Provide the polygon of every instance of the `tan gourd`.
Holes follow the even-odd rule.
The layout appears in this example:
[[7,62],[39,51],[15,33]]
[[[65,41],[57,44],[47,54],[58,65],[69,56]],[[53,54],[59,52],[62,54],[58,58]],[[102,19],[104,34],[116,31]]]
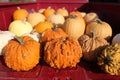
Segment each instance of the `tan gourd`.
[[34,11],[31,13],[29,13],[27,20],[32,26],[33,27],[35,27],[39,22],[43,22],[47,19],[46,18],[42,13],[39,13]]
[[95,18],[97,19],[93,21],[88,24],[87,23],[86,30],[86,34],[88,34],[92,32],[90,31],[95,31],[95,35],[96,35],[107,40],[111,40],[110,39],[112,35],[112,29],[110,25],[106,22],[104,21],[99,20],[101,19]]
[[97,60],[97,54],[99,54],[105,47],[109,45],[109,44],[105,39],[98,37],[97,38],[97,34],[96,36],[94,32],[89,33],[91,34],[86,34],[81,36],[78,40],[80,45],[81,45],[83,53],[83,59],[90,62],[96,62]]
[[85,30],[85,23],[83,18],[77,17],[77,16],[72,14],[69,18],[67,18],[64,24],[63,23],[62,29],[67,33],[69,37],[73,37],[73,38],[77,39],[82,35],[84,34]]

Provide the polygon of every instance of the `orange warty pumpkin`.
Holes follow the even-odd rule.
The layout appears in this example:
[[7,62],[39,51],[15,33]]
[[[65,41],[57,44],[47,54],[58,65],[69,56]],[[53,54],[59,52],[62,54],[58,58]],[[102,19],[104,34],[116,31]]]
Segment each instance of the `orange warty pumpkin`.
[[16,71],[27,71],[34,68],[39,62],[40,56],[40,43],[39,43],[32,38],[28,36],[23,36],[25,37],[18,37],[20,38],[16,37],[15,39],[10,40],[8,44],[4,47],[3,52],[4,60],[7,66],[12,69]]
[[26,19],[28,15],[28,11],[25,9],[20,9],[20,7],[17,7],[17,11],[16,9],[13,13],[13,20],[22,20]]
[[78,42],[76,42],[78,41],[72,38],[58,38],[60,39],[55,39],[47,42],[44,49],[44,58],[45,62],[51,66],[51,67],[61,69],[61,68],[65,68],[70,67],[70,68],[72,67],[76,67],[77,63],[81,61],[80,60],[82,56],[82,50]]
[[54,28],[50,28],[46,29],[42,34],[41,32],[41,38],[40,36],[39,42],[40,42],[42,47],[41,48],[41,55],[43,59],[44,53],[43,55],[44,49],[44,47],[46,43],[47,42],[51,40],[61,38],[65,38],[69,36],[60,28],[57,28],[57,24]]

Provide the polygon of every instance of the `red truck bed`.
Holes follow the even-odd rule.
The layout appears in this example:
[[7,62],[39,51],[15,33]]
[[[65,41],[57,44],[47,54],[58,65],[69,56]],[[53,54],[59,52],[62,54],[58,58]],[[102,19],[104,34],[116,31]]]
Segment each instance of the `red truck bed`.
[[[65,6],[64,7],[70,11],[74,10],[74,8],[77,8],[79,11],[92,12],[92,11],[97,13],[101,19],[109,23],[112,27],[113,31],[113,35],[120,33],[120,4],[118,3],[92,3],[87,0],[38,0],[37,2],[25,3],[0,3],[0,30],[7,30],[9,24],[12,20],[12,14],[14,10],[15,10],[17,6],[20,6],[22,8],[26,8],[24,9],[31,10],[33,7],[33,9],[38,10],[41,8],[46,8],[49,6],[50,6],[55,9]],[[17,79],[15,80],[22,79],[26,79],[31,80],[29,79],[38,80],[120,80],[120,76],[113,76],[105,73],[101,71],[99,67],[95,64],[94,63],[90,63],[83,61],[82,61],[79,63],[78,63],[76,68],[69,68],[63,69],[57,70],[59,69],[54,69],[50,67],[43,62],[42,61],[33,69],[27,72],[17,72],[13,71],[6,67],[4,61],[3,62],[3,58],[1,55],[0,60],[0,80],[7,79]]]

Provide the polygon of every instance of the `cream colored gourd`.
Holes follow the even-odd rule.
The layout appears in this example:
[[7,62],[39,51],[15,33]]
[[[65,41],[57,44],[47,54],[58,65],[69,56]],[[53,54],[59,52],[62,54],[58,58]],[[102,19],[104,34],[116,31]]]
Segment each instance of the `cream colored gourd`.
[[93,12],[91,12],[87,13],[84,17],[84,21],[85,20],[87,24],[92,21],[96,19],[97,17],[98,19],[98,17],[97,13]]
[[42,13],[43,14],[45,10],[45,8],[42,8],[38,10],[38,13]]
[[53,14],[48,17],[48,21],[49,21],[54,24],[64,24],[65,20],[65,18],[60,14],[54,13],[56,14]]
[[27,20],[32,26],[33,27],[39,23],[40,22],[44,22],[46,18],[42,13],[34,12],[32,14],[31,12],[28,16]]
[[16,35],[18,36],[22,36],[23,34],[31,32],[33,29],[31,25],[31,24],[26,21],[22,20],[24,21],[18,20],[14,20],[16,21],[11,22],[9,26],[8,30],[12,32]]
[[63,15],[64,17],[68,17],[69,14],[66,8],[64,7],[62,8],[57,9],[56,13],[59,14]]
[[13,39],[15,35],[11,32],[9,31],[0,31],[0,55],[2,55],[2,50],[6,45],[9,41],[9,40]]
[[117,34],[113,37],[112,42],[113,45],[117,43],[120,43],[120,33]]
[[77,39],[82,35],[84,34],[85,28],[85,23],[83,18],[77,17],[76,15],[72,15],[68,18],[67,18],[63,26],[62,25],[62,29],[70,36],[68,37],[72,37],[76,39]]
[[87,23],[86,30],[86,34],[88,34],[92,32],[90,31],[95,31],[95,35],[99,37],[103,38],[107,40],[111,40],[110,39],[112,35],[112,29],[110,25],[106,22],[105,21],[101,21],[101,20],[97,18],[96,20],[91,22],[88,24]]
[[80,12],[83,18],[85,17],[87,13],[85,12]]

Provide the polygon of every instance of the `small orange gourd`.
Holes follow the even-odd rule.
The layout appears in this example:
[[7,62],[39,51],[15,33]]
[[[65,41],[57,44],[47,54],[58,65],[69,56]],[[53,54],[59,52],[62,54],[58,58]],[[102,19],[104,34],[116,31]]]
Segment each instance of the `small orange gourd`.
[[47,21],[43,22],[41,22],[37,24],[34,28],[36,32],[41,33],[47,29],[48,28],[53,28],[53,24],[51,22]]
[[40,56],[40,43],[39,43],[32,38],[28,36],[23,36],[25,37],[17,37],[14,39],[10,40],[8,44],[4,47],[3,52],[4,60],[7,66],[12,69],[16,71],[27,71],[34,68],[39,62]]
[[74,11],[70,12],[70,14],[73,14],[81,18],[83,17],[80,11],[79,11],[75,9]]
[[55,25],[53,28],[49,28],[45,30],[42,34],[43,34],[41,38],[40,39],[40,43],[46,42],[51,40],[54,39],[61,38],[65,38],[69,36],[62,30],[62,29],[57,26],[59,25]]
[[47,19],[50,15],[55,13],[55,10],[49,6],[47,9],[45,9],[43,13],[46,18]]
[[16,9],[13,13],[13,20],[22,20],[26,19],[28,15],[28,11],[25,9],[20,9],[20,7],[17,7],[17,11]]

